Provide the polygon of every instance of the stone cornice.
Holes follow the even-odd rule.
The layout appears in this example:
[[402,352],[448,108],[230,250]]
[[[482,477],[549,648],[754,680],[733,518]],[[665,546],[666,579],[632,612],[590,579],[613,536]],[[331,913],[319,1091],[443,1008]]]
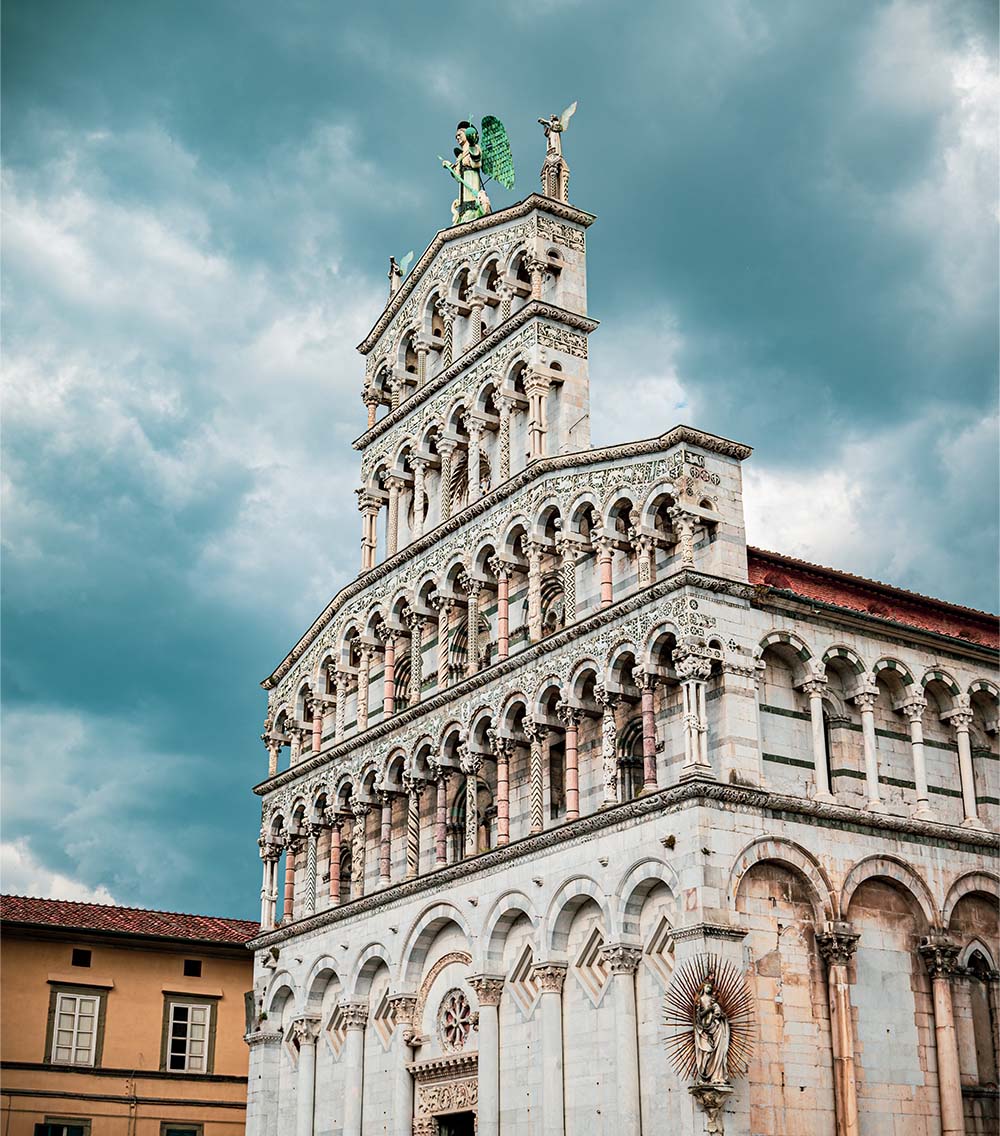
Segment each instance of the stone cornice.
[[387,304],[382,314],[357,348],[362,355],[370,352],[381,335],[410,295],[421,277],[439,251],[446,244],[526,216],[536,210],[588,228],[596,219],[595,215],[536,193],[509,207],[469,222],[439,230],[426,249]]
[[400,730],[422,716],[431,714],[450,703],[467,698],[472,692],[568,646],[587,635],[686,586],[694,587],[717,594],[723,593],[748,602],[754,589],[749,584],[682,568],[670,576],[630,595],[608,607],[599,610],[505,659],[500,660],[472,675],[375,724],[364,731],[352,735],[340,743],[281,772],[254,787],[254,792],[263,796],[312,773],[339,757],[348,755],[365,744]]
[[544,301],[530,300],[524,306],[495,328],[480,342],[471,346],[458,360],[404,400],[400,405],[351,443],[356,450],[363,450],[387,431],[404,419],[433,395],[526,324],[536,318],[552,320],[588,334],[600,326],[597,321]]
[[[693,779],[605,809],[534,835],[530,835],[474,857],[432,871],[260,935],[247,943],[247,948],[254,951],[276,945],[302,934],[310,933],[426,891],[436,891],[465,880],[479,872],[486,872],[575,840],[587,838],[606,829],[687,806],[729,807],[789,815],[791,819],[837,827],[841,825],[882,836],[903,835],[914,836],[963,846],[968,850],[983,852],[1000,850],[1000,834],[953,825],[879,814],[844,805],[820,802],[758,788],[729,785],[713,780]],[[728,936],[730,929],[719,928],[705,934]]]
[[285,658],[260,685],[267,690],[273,689],[312,644],[335,613],[349,600],[380,579],[393,573],[410,560],[419,557],[444,537],[459,530],[464,524],[488,511],[525,487],[551,473],[572,469],[583,469],[592,465],[662,453],[679,444],[687,444],[742,461],[752,453],[751,447],[683,425],[678,425],[658,437],[606,447],[548,457],[537,460],[485,495],[375,567],[361,574],[338,592]]

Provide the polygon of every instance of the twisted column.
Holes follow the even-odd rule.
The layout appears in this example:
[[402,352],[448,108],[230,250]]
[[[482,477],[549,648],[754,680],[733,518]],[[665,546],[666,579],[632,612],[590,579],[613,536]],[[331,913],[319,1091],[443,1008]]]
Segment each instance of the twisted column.
[[564,727],[566,821],[573,821],[579,819],[579,778],[578,755],[578,730],[583,711],[561,700],[557,705],[557,714]]
[[446,369],[452,365],[454,358],[454,327],[457,309],[453,303],[443,300],[438,300],[435,306],[443,321],[444,326],[443,345],[443,368]]
[[853,1023],[848,968],[849,963],[857,948],[859,936],[848,923],[828,923],[815,935],[819,951],[826,964],[831,1023],[831,1034],[834,1065],[834,1084],[836,1127],[836,1136],[858,1136],[859,1129]]
[[438,440],[437,447],[440,460],[440,483],[439,490],[441,499],[440,506],[440,516],[442,520],[450,519],[452,502],[452,474],[453,456],[458,443],[450,439],[443,438]]
[[595,690],[595,700],[602,709],[602,771],[604,794],[603,806],[617,805],[619,798],[618,773],[618,765],[616,745],[617,737],[616,708],[620,700],[618,696],[610,693],[604,685],[596,685]]
[[320,828],[319,824],[310,824],[307,829],[306,846],[306,881],[304,905],[304,914],[307,916],[315,913],[316,906],[317,856],[317,847]]
[[529,799],[530,833],[534,834],[542,831],[544,827],[543,762],[543,741],[547,734],[547,728],[530,718],[525,717],[522,728],[529,743]]
[[878,772],[878,758],[874,711],[877,703],[878,693],[876,689],[866,689],[854,696],[853,701],[860,711],[863,737],[866,786],[868,799],[867,807],[873,811],[883,811],[884,807],[881,801]]
[[420,835],[420,795],[424,787],[424,781],[411,775],[404,775],[404,784],[407,794],[406,872],[406,879],[415,878],[419,873]]
[[388,492],[388,508],[386,546],[386,558],[390,557],[395,554],[398,549],[399,519],[399,504],[400,494],[404,486],[403,479],[394,475],[385,478],[385,485]]
[[564,623],[567,625],[576,621],[577,609],[576,580],[576,563],[579,549],[575,542],[567,538],[563,538],[557,542],[557,547],[561,560],[560,569],[561,581],[563,589],[564,613]]
[[935,1037],[937,1057],[942,1136],[964,1136],[965,1129],[958,1050],[951,989],[951,980],[956,970],[959,949],[943,931],[933,931],[921,943],[918,949],[927,967],[932,983]]
[[498,847],[509,843],[509,763],[513,745],[512,741],[502,737],[494,730],[489,730],[487,736],[497,764],[497,792],[496,797],[497,819],[497,843]]
[[934,813],[929,804],[929,794],[926,769],[922,723],[923,714],[927,707],[927,699],[917,694],[904,702],[899,708],[908,722],[912,757],[914,772],[916,806],[914,815],[919,818],[934,819]]

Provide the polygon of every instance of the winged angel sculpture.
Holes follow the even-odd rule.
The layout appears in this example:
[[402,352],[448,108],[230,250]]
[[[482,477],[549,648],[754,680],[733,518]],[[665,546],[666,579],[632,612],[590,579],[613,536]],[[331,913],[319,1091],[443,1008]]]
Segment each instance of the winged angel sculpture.
[[568,203],[569,168],[562,154],[562,134],[568,127],[569,123],[577,108],[577,102],[575,101],[558,116],[553,114],[547,119],[540,118],[536,121],[543,126],[546,140],[546,154],[541,173],[542,191],[544,195]]
[[456,225],[479,218],[493,210],[485,186],[491,178],[509,190],[514,188],[514,168],[508,138],[502,122],[493,116],[483,116],[480,131],[469,121],[463,120],[457,124],[455,137],[454,162],[438,156],[443,166],[458,184],[458,196],[452,203],[452,224]]

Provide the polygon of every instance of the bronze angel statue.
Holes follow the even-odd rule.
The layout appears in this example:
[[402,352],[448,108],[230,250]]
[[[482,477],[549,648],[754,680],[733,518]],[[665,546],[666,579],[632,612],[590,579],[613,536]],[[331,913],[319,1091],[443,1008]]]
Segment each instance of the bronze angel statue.
[[546,196],[568,203],[569,168],[563,156],[561,138],[577,108],[577,102],[575,101],[558,116],[553,114],[547,119],[541,118],[537,120],[543,127],[546,140],[546,153],[541,172],[542,193]]
[[458,195],[452,204],[452,224],[456,225],[479,218],[493,210],[485,185],[491,178],[510,190],[514,185],[514,168],[508,139],[502,121],[492,116],[482,118],[482,131],[478,130],[471,121],[463,120],[457,124],[455,137],[454,162],[438,156],[443,166],[458,184]]

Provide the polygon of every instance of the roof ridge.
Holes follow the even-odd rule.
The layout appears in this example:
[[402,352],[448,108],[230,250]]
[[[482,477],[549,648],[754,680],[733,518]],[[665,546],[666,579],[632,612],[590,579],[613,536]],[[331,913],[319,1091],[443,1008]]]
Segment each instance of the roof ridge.
[[234,916],[218,915],[131,906],[94,900],[70,900],[44,896],[22,895],[12,892],[0,893],[0,903],[9,899],[25,900],[36,903],[57,904],[78,909],[91,908],[95,907],[108,911],[132,912],[147,915],[159,915],[193,919],[213,919],[236,923],[244,923],[259,926],[257,921]]

